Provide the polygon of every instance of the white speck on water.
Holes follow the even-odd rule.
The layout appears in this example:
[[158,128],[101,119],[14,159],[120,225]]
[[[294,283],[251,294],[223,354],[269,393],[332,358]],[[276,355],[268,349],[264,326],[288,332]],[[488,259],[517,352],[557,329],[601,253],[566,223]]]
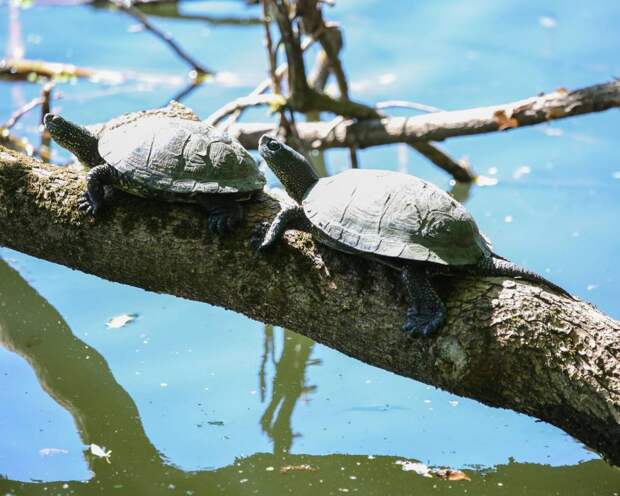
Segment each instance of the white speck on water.
[[424,403],[430,404],[431,402],[432,404],[432,400],[427,400],[429,399],[425,400],[424,399]]
[[42,456],[52,456],[62,454],[69,454],[68,450],[64,449],[56,448],[43,448],[39,450],[39,454]]
[[616,179],[620,179],[620,171],[617,171],[612,174],[612,177]]
[[372,380],[368,379],[365,381],[365,384],[371,384],[372,382]]
[[562,136],[564,132],[563,131],[562,129],[549,126],[546,127],[542,129],[545,135],[552,137],[557,137]]
[[370,460],[374,460],[375,458],[376,457],[372,455],[368,455],[368,459]]
[[493,186],[497,184],[499,179],[495,178],[486,176],[477,176],[475,180],[475,183],[479,186]]
[[248,479],[246,478],[242,479],[240,481],[241,484],[248,482]]
[[504,486],[503,485],[503,483],[499,482],[496,484],[500,487]]
[[513,219],[514,218],[510,215],[508,215],[504,217],[504,221],[507,223],[512,223]]
[[397,78],[395,74],[391,73],[385,73],[379,77],[379,83],[382,85],[387,85],[391,84],[395,82]]
[[492,175],[496,175],[498,171],[498,168],[495,166],[491,166],[493,167],[488,168],[488,173]]
[[350,478],[348,479],[355,480],[358,478],[356,476],[352,475],[348,477]]
[[267,466],[265,470],[268,471],[274,471],[274,467],[273,466],[269,466],[268,468]]
[[519,167],[518,167],[513,174],[512,178],[517,179],[519,179],[525,175],[530,173],[532,169],[528,166],[524,165]]
[[164,382],[162,382],[161,384],[160,382],[160,387],[164,388],[168,387],[168,384]]
[[598,288],[600,286],[597,284],[588,284],[586,288],[589,291],[591,291]]
[[539,24],[544,28],[548,29],[552,29],[556,27],[557,25],[557,21],[555,18],[548,16],[540,16],[538,19]]
[[455,400],[452,400],[448,402],[451,406],[455,407],[457,406],[459,402]]
[[253,390],[249,393],[252,395],[256,395],[257,393],[257,391],[255,390]]

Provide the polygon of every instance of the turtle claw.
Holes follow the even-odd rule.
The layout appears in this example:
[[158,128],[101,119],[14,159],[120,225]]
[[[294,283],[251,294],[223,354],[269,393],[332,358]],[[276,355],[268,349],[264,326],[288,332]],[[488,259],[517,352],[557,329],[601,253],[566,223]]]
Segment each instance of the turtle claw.
[[430,337],[443,325],[446,316],[444,311],[441,307],[434,313],[420,313],[416,307],[411,307],[407,312],[405,321],[403,325],[403,330],[417,337]]
[[263,253],[269,246],[264,243],[265,236],[270,226],[269,222],[264,221],[257,224],[254,228],[250,237],[249,243],[250,247],[255,254]]
[[80,203],[78,204],[78,208],[82,211],[87,215],[95,216],[98,211],[99,211],[100,205],[98,202],[94,202],[86,191],[82,196]]
[[218,214],[213,214],[209,216],[208,223],[208,227],[210,231],[214,234],[219,235],[229,232],[233,229],[236,224],[234,216],[222,213]]

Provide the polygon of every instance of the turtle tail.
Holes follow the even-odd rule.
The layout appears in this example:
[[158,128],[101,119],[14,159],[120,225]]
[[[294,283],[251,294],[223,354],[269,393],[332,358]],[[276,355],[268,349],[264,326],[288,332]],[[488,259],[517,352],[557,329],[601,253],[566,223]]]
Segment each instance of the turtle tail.
[[546,279],[540,275],[516,264],[496,254],[492,255],[481,259],[479,263],[475,265],[476,274],[490,276],[504,276],[518,278],[529,281],[543,284],[557,293],[568,297],[574,300],[576,298],[562,288]]

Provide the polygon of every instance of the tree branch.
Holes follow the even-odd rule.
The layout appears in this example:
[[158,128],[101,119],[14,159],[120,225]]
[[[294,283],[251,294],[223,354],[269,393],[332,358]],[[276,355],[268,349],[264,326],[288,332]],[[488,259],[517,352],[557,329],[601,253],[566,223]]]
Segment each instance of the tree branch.
[[553,423],[605,455],[613,463],[620,465],[620,325],[588,304],[569,300],[526,282],[493,278],[438,278],[435,283],[448,308],[448,323],[434,340],[413,339],[400,330],[406,306],[397,274],[382,266],[316,245],[308,234],[291,230],[273,253],[257,259],[249,250],[247,240],[255,223],[272,218],[280,205],[266,194],[248,209],[247,223],[230,237],[214,237],[208,233],[204,216],[192,207],[145,200],[118,193],[115,206],[95,221],[84,218],[76,208],[85,183],[82,173],[47,165],[2,148],[0,152],[0,244],[115,281],[225,307],[266,322],[291,328],[360,360],[489,404],[514,409]]
[[[328,148],[357,146],[361,148],[396,143],[418,141],[440,141],[453,137],[480,134],[533,125],[558,119],[607,110],[620,106],[620,80],[571,91],[558,90],[551,93],[501,105],[453,111],[438,112],[410,117],[387,117],[380,119],[371,119],[357,122],[345,121],[334,127],[330,122],[315,122],[299,123],[298,128],[299,136],[309,148]],[[275,126],[270,123],[245,123],[231,126],[229,132],[237,137],[246,148],[255,149],[261,135],[274,130]]]

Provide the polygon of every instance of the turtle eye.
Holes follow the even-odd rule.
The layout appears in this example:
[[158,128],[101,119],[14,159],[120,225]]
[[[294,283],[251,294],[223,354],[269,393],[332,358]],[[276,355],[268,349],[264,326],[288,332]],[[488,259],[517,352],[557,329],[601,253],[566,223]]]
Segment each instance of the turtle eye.
[[267,144],[268,149],[275,152],[276,151],[278,151],[281,147],[280,143],[274,140],[270,140]]

